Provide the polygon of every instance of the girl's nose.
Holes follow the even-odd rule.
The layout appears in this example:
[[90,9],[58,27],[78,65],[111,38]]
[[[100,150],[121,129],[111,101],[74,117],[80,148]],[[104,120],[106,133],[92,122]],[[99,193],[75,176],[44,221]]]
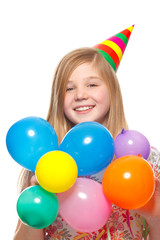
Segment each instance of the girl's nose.
[[84,88],[80,88],[78,89],[77,87],[75,94],[75,99],[76,101],[80,101],[88,98],[88,96],[87,92]]

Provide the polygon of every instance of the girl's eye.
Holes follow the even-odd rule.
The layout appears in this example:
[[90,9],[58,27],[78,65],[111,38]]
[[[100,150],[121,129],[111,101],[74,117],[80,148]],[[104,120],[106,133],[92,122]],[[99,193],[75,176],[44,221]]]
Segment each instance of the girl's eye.
[[65,90],[67,91],[72,91],[73,89],[73,87],[70,87]]
[[89,87],[96,87],[98,85],[94,84],[89,84]]

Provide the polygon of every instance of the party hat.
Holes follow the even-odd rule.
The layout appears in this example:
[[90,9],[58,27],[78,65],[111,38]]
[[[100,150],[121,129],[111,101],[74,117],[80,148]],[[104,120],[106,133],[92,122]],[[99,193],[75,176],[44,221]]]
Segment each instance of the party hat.
[[130,36],[134,27],[134,25],[133,25],[128,28],[113,36],[106,40],[95,46],[94,47],[109,63],[115,71],[116,72],[117,70],[123,55],[126,47],[128,43]]

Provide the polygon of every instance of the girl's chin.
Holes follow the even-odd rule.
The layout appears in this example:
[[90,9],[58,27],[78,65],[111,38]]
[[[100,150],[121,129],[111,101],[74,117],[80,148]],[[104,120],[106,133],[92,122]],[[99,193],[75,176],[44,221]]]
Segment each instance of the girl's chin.
[[74,121],[74,125],[75,125],[85,122],[97,122],[105,126],[106,127],[107,126],[107,122],[104,120],[105,121],[100,121],[97,119],[98,120],[91,118],[87,118],[83,119],[80,119],[76,121]]
[[85,122],[91,122],[96,120],[90,119],[85,118],[87,119],[82,119],[74,122],[75,125],[78,124]]

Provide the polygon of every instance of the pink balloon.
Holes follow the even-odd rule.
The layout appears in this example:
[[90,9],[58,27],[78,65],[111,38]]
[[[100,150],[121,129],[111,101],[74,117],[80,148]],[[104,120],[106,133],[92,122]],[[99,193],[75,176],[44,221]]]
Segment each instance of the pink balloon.
[[92,232],[97,230],[104,226],[110,216],[112,207],[112,203],[108,200],[104,194],[103,189],[101,184],[91,179],[83,178],[77,178],[75,183],[70,189],[65,192],[57,194],[59,202],[59,212],[63,219],[74,229],[78,231],[85,232]]

